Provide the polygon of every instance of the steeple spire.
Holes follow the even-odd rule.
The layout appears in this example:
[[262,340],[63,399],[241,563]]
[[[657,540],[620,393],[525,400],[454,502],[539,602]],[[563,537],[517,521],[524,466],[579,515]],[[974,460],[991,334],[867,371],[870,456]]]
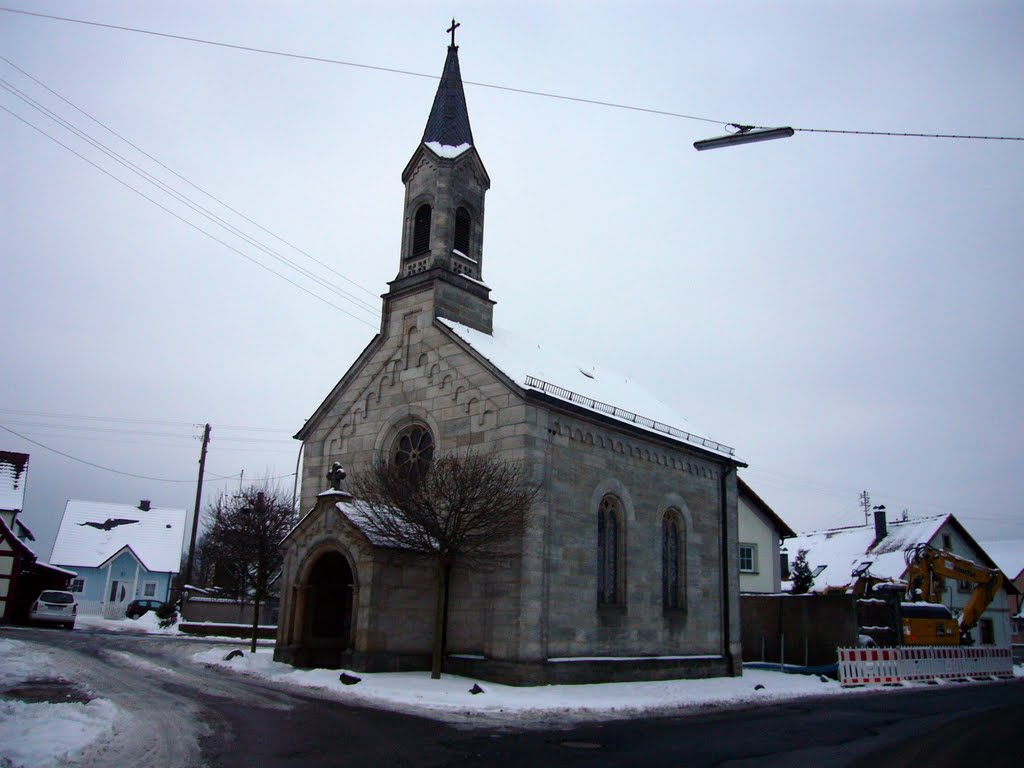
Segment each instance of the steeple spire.
[[[458,55],[458,47],[454,43],[448,46],[447,56],[444,68],[422,139],[422,143],[435,142],[445,146],[473,145],[473,141],[461,76]],[[453,18],[453,25],[449,30],[454,42],[454,29],[456,25]]]

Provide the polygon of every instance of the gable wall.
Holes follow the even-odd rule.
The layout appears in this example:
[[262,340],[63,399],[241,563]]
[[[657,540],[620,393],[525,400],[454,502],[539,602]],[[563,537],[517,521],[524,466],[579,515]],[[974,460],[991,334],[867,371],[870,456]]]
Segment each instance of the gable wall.
[[[414,420],[426,423],[432,431],[438,453],[455,452],[480,447],[514,462],[524,460],[524,446],[529,442],[526,405],[501,382],[433,324],[430,291],[391,301],[386,340],[324,413],[305,441],[302,500],[304,510],[316,505],[316,494],[327,488],[326,473],[333,462],[340,461],[348,473],[356,473],[370,464],[380,451],[387,451],[398,432]],[[448,646],[452,653],[487,654],[516,641],[515,619],[519,604],[518,563],[483,574],[455,570],[451,587]],[[415,648],[425,636],[419,629],[421,606],[425,605],[432,623],[435,574],[432,567],[406,565],[398,569],[374,567],[372,581],[365,584],[378,595],[387,593],[388,599],[375,601],[380,610],[358,615],[356,650],[422,651],[430,648]],[[303,547],[299,546],[294,557],[301,557]],[[361,598],[361,606],[370,604]]]
[[779,535],[778,531],[768,518],[741,494],[739,498],[738,541],[742,544],[753,544],[756,548],[755,572],[740,572],[739,579],[741,592],[775,593],[779,591],[781,586],[781,577]]

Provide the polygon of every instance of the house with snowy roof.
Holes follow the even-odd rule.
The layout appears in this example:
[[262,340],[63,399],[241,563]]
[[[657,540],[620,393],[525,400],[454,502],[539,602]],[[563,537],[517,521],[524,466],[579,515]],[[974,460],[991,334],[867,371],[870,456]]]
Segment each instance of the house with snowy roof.
[[[852,591],[859,578],[868,577],[879,582],[907,583],[905,551],[918,545],[925,544],[950,552],[988,568],[999,568],[997,564],[953,514],[913,519],[888,521],[884,510],[876,510],[874,524],[831,529],[800,534],[785,543],[791,559],[801,550],[807,550],[807,562],[814,577],[813,592],[822,593]],[[972,631],[975,642],[1008,646],[1010,642],[1009,595],[1017,590],[1008,580]],[[972,583],[946,580],[942,601],[956,616],[963,610],[975,588]]]
[[70,587],[79,597],[79,613],[122,619],[131,600],[147,598],[165,601],[169,599],[172,580],[179,568],[185,533],[186,512],[182,509],[152,507],[150,500],[142,500],[137,506],[99,502],[68,500],[52,551],[51,562],[78,572]]
[[729,446],[710,437],[627,376],[551,349],[544,339],[524,338],[494,325],[494,301],[485,279],[484,202],[491,181],[472,136],[456,46],[451,44],[422,138],[402,174],[406,198],[397,274],[384,296],[381,329],[295,436],[303,442],[302,519],[285,540],[276,659],[296,664],[369,670],[430,669],[435,563],[376,541],[355,507],[327,488],[326,474],[336,461],[354,475],[379,458],[425,466],[440,454],[480,450],[521,465],[540,490],[527,531],[515,542],[516,556],[485,571],[453,571],[448,608],[446,669],[510,683],[644,679],[740,673],[737,467],[745,466]]
[[31,530],[18,518],[23,509],[29,464],[29,454],[0,450],[0,622],[26,620],[28,613],[28,606],[45,589],[64,589],[75,573],[64,569],[54,567],[38,559],[30,543],[36,540]]

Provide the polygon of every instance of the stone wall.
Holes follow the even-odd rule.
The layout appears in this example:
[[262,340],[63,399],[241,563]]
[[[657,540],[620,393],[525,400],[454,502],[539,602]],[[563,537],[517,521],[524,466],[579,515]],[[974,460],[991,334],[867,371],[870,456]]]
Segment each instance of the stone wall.
[[[553,657],[606,656],[726,655],[722,637],[723,583],[721,532],[722,509],[722,464],[693,452],[577,416],[532,408],[542,425],[533,460],[544,470],[544,497],[535,535],[536,549],[525,554],[524,601],[539,606],[518,658],[535,662]],[[623,605],[599,606],[597,596],[597,510],[603,496],[610,493],[619,498],[625,510],[625,600]],[[685,526],[685,604],[678,609],[662,608],[662,521],[667,510],[678,510]],[[726,510],[730,540],[734,542],[737,520],[734,472],[726,475]],[[730,576],[733,652],[739,653],[737,586]],[[736,545],[729,544],[727,550],[733,560]]]

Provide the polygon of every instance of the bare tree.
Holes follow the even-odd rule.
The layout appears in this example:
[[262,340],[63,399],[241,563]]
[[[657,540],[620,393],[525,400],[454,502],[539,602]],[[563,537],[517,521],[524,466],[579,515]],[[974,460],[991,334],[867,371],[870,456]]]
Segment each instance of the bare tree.
[[207,554],[216,570],[221,571],[221,577],[226,576],[232,592],[240,599],[252,596],[254,604],[251,650],[255,654],[260,607],[268,592],[270,580],[280,570],[282,563],[281,541],[295,522],[290,495],[264,481],[257,485],[251,485],[237,494],[221,494],[209,509],[204,538]]
[[415,472],[407,466],[379,459],[352,480],[353,495],[361,501],[367,523],[376,537],[398,548],[431,557],[436,561],[437,582],[432,670],[432,679],[440,678],[447,628],[447,610],[451,573],[456,564],[472,569],[484,568],[515,554],[515,546],[528,526],[531,507],[539,489],[527,483],[524,468],[489,455],[473,454],[449,454],[436,459],[424,469]]

